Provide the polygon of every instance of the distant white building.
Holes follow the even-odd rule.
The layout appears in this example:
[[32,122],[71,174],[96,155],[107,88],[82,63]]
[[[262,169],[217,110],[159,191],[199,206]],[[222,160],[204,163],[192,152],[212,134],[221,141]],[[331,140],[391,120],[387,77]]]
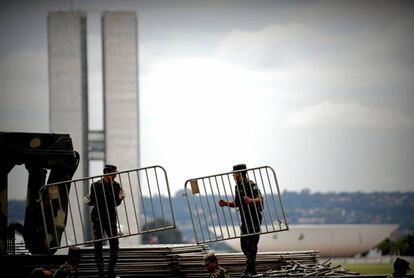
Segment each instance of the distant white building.
[[69,134],[72,140],[74,149],[80,154],[80,162],[74,178],[82,178],[89,174],[88,163],[88,99],[87,80],[86,25],[86,13],[82,12],[50,12],[47,19],[48,27],[49,94],[49,110],[50,132]]
[[[369,251],[385,239],[392,236],[392,234],[398,231],[399,225],[394,224],[324,224],[322,225],[289,225],[289,230],[276,233],[270,233],[261,235],[258,247],[260,252],[277,251],[319,250],[321,257],[351,257]],[[226,240],[227,244],[236,251],[241,252],[240,243],[239,239]]]
[[[102,162],[117,165],[118,171],[122,171],[139,168],[138,99],[138,70],[137,37],[137,22],[135,12],[118,12],[104,12],[102,16],[103,71],[104,127],[103,132],[98,131],[90,132],[88,125],[88,95],[86,23],[87,14],[83,12],[50,12],[48,16],[48,39],[50,110],[50,132],[69,134],[73,141],[74,149],[79,152],[81,161],[73,179],[79,179],[90,176],[89,167],[91,160],[102,160]],[[84,184],[83,195],[88,194],[90,184]],[[85,209],[84,214],[88,216],[89,210]],[[137,243],[137,237],[132,239]]]

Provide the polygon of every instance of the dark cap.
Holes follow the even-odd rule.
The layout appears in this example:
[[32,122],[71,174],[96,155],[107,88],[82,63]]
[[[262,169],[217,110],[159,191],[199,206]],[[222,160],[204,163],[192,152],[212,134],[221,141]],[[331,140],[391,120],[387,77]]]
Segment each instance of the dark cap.
[[394,263],[394,270],[411,270],[410,266],[409,268],[410,263],[409,262],[405,260],[400,258],[396,258],[395,262]]
[[210,252],[204,256],[204,265],[207,265],[208,263],[217,262],[217,258],[214,252]]
[[111,165],[107,164],[107,166],[106,164],[103,170],[104,174],[109,173],[117,172],[117,167],[115,165]]
[[246,164],[238,164],[233,166],[233,171],[242,170],[247,169],[247,168]]

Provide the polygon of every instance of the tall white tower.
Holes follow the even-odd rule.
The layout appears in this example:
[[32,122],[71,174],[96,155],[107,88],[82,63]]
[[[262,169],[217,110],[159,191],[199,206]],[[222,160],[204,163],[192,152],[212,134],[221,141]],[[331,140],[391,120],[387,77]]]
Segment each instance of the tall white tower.
[[[137,49],[137,24],[136,17],[134,12],[105,12],[102,17],[103,61],[104,118],[105,150],[105,162],[117,165],[118,171],[139,168],[138,155],[139,142],[138,131],[138,72]],[[130,246],[139,242],[141,237],[127,237],[120,240],[120,245]],[[133,211],[134,206],[127,206],[127,215],[140,214]],[[138,186],[134,186],[132,189],[133,196],[138,196]],[[129,202],[133,198],[127,196],[124,202]]]
[[104,12],[102,19],[103,59],[104,121],[105,143],[105,162],[117,164],[119,171],[130,169],[138,168],[138,148],[139,144],[138,133],[138,73],[137,50],[137,24],[136,17],[134,12]]
[[88,109],[87,84],[86,33],[86,14],[82,12],[51,12],[48,16],[48,50],[49,72],[49,102],[50,132],[70,134],[73,142],[74,149],[79,152],[81,160],[73,179],[84,178],[88,173]]
[[[87,53],[86,26],[86,14],[82,12],[51,12],[48,16],[49,89],[50,93],[50,131],[58,133],[69,133],[73,141],[74,149],[80,153],[81,161],[73,179],[78,179],[90,176],[89,169],[89,160],[101,159],[105,163],[117,165],[119,171],[139,168],[138,104],[137,22],[135,12],[104,12],[102,16],[102,37],[103,51],[102,55],[103,67],[104,131],[90,131],[88,125]],[[121,239],[120,245],[140,242],[136,237]],[[84,196],[89,192],[89,184],[84,183]],[[135,214],[132,205],[127,212],[130,216]],[[84,218],[88,219],[89,209],[83,210]],[[138,186],[134,186],[132,194],[138,195]],[[102,151],[99,146],[104,146]]]

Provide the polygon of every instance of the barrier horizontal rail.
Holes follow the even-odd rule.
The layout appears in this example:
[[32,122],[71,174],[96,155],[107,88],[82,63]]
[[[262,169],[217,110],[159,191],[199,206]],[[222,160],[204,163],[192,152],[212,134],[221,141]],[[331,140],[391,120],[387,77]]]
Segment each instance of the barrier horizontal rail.
[[[186,198],[194,233],[195,239],[197,243],[205,243],[214,242],[256,234],[263,234],[284,231],[289,229],[284,210],[275,171],[269,166],[259,167],[190,179],[185,182],[184,194]],[[219,205],[220,200],[233,200],[237,199],[242,200],[244,196],[240,195],[242,191],[247,194],[251,188],[256,186],[255,190],[259,191],[263,199],[262,203],[246,207],[242,206],[232,207]],[[247,179],[240,185],[241,191],[236,190],[236,183],[233,179],[234,173],[246,172]],[[248,231],[240,232],[240,226],[244,223],[254,223],[260,216],[261,222],[260,229],[255,229],[251,227],[242,227]]]
[[[39,191],[39,200],[41,204],[43,223],[43,231],[46,235],[49,249],[56,249],[102,241],[111,238],[117,238],[126,237],[175,228],[175,219],[172,204],[167,174],[164,168],[159,165],[141,168],[74,180],[44,185]],[[125,197],[116,209],[116,233],[111,231],[105,238],[94,238],[90,214],[92,207],[87,204],[88,199],[84,197],[88,194],[92,194],[102,185],[104,177],[115,175],[114,182],[110,181],[113,191],[115,181],[119,184]],[[109,218],[109,205],[114,202],[111,197],[115,199],[114,194],[103,193],[104,201],[96,200],[99,222],[106,217]],[[101,230],[104,230],[101,223]]]

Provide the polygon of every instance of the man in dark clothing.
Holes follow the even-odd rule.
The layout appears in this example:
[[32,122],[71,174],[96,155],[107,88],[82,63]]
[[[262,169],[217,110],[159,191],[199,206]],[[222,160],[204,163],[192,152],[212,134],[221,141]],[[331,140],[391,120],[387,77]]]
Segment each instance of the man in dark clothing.
[[401,258],[396,258],[396,259],[393,265],[394,269],[394,271],[392,275],[393,278],[400,278],[407,277],[407,273],[411,270],[409,262]]
[[58,267],[54,273],[53,278],[77,278],[78,276],[78,266],[80,262],[81,256],[81,249],[78,247],[70,247],[68,251],[68,260],[63,264],[59,267]]
[[104,277],[104,264],[102,246],[103,233],[105,233],[109,239],[110,251],[110,255],[108,267],[108,277],[116,277],[114,273],[115,265],[118,259],[119,245],[117,226],[117,212],[116,207],[120,205],[125,196],[125,195],[119,183],[114,180],[116,178],[116,174],[109,174],[117,172],[116,166],[112,165],[105,165],[103,172],[105,174],[102,179],[91,184],[90,190],[90,194],[86,199],[87,205],[94,206],[91,212],[91,219],[93,226],[94,238],[95,258],[99,274],[100,277]]
[[204,264],[209,272],[209,278],[230,278],[229,273],[228,275],[227,270],[220,266],[217,258],[214,252],[210,252],[204,256]]
[[246,164],[240,164],[233,166],[233,175],[236,182],[234,201],[219,200],[219,204],[221,207],[226,206],[239,208],[239,211],[241,220],[241,224],[240,228],[241,232],[240,242],[242,251],[246,257],[246,268],[243,277],[248,277],[257,274],[256,269],[256,257],[258,249],[258,244],[260,236],[260,227],[262,219],[262,209],[263,199],[256,183],[247,178],[247,171],[241,171],[247,169]]

